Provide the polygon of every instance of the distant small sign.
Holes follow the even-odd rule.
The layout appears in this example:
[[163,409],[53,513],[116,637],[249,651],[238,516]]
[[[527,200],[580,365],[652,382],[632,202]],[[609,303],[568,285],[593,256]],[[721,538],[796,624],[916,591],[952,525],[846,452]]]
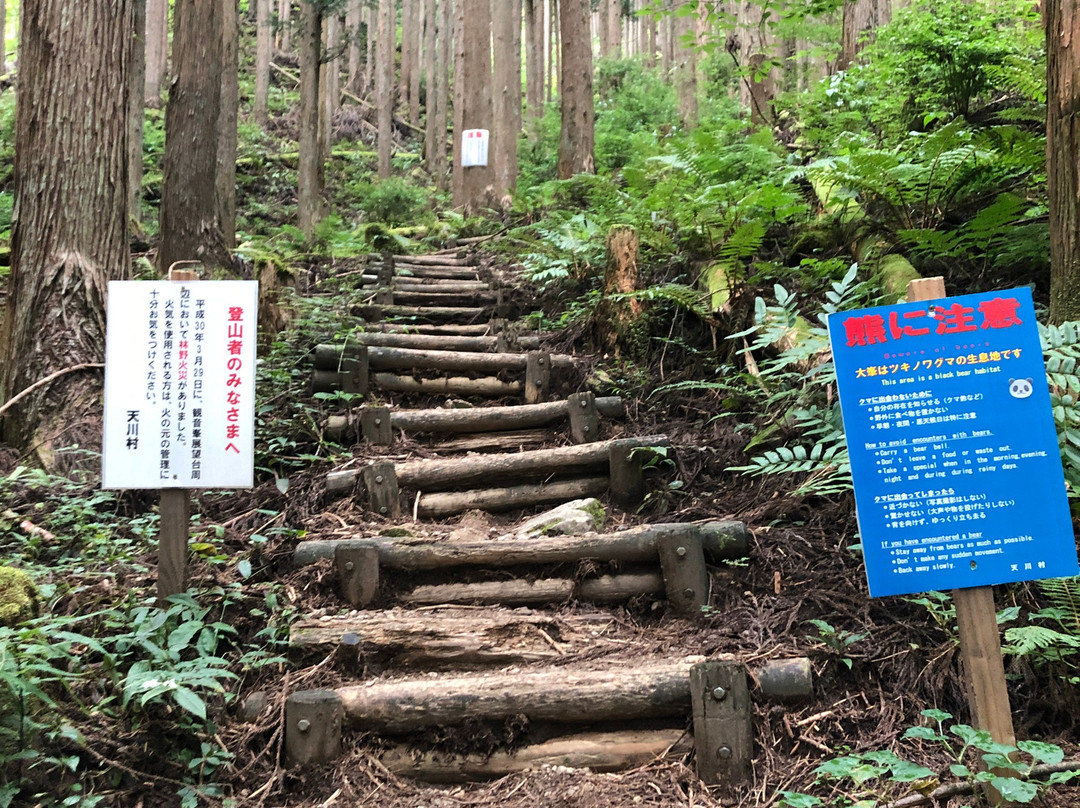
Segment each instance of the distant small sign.
[[253,486],[254,408],[258,283],[243,281],[113,281],[109,283],[105,389],[103,487],[139,489],[249,487]]
[[828,323],[854,483],[858,518],[871,596],[878,596],[989,585],[1078,574],[1077,554],[1039,337],[1030,289],[1019,289],[831,314]]
[[462,167],[470,167],[487,166],[490,136],[489,130],[483,129],[466,129],[462,135]]

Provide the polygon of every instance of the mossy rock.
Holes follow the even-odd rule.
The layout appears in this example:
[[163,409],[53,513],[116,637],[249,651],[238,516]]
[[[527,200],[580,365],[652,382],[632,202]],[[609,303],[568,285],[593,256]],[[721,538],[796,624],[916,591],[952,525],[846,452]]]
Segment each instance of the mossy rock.
[[0,625],[13,626],[38,614],[40,605],[40,597],[36,586],[28,574],[21,570],[7,566],[0,566]]

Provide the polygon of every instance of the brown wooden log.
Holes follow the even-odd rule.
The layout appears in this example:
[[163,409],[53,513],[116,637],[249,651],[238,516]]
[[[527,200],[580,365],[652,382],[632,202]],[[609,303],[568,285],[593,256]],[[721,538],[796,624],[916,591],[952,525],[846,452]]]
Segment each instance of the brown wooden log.
[[422,307],[361,305],[354,307],[353,313],[367,320],[374,320],[390,318],[408,318],[412,320],[431,324],[452,322],[475,323],[489,320],[494,307]]
[[451,323],[439,324],[415,323],[411,324],[401,323],[388,323],[370,322],[364,325],[366,332],[422,334],[427,335],[481,336],[493,334],[490,323],[486,322],[471,324],[455,324]]
[[624,720],[686,714],[690,708],[689,669],[700,658],[668,659],[635,659],[633,666],[622,663],[610,669],[578,670],[568,667],[537,671],[519,671],[434,679],[380,681],[338,689],[349,725],[395,734],[428,726],[458,723],[466,719],[489,720],[523,714],[536,721],[571,722],[577,723],[601,720]]
[[615,648],[618,644],[605,638],[614,618],[609,613],[558,614],[520,609],[447,609],[419,611],[405,608],[393,608],[387,610],[355,613],[340,617],[296,621],[290,628],[290,643],[293,647],[329,649],[340,644],[348,645],[362,653],[398,667],[496,666],[548,660],[587,648],[591,651]]
[[[465,336],[451,335],[372,332],[364,332],[350,337],[352,343],[374,347],[389,347],[458,351],[495,352],[498,342],[498,336]],[[524,341],[523,347],[535,347],[539,345],[539,337],[529,336],[518,338]],[[327,346],[331,350],[347,354],[356,349],[351,345],[344,346]]]
[[607,465],[609,451],[613,446],[632,447],[667,446],[671,443],[665,435],[652,435],[638,437],[624,438],[581,445],[528,451],[515,454],[470,458],[410,461],[395,466],[399,482],[402,486],[430,489],[451,485],[462,485],[493,478],[505,479],[510,476],[540,472],[552,473],[564,472],[568,470]]
[[438,278],[460,280],[482,280],[482,273],[475,268],[464,266],[457,267],[453,266],[445,266],[395,263],[395,277]]
[[344,712],[341,698],[336,692],[316,690],[293,693],[286,699],[284,736],[286,760],[293,765],[326,763],[339,755],[342,720]]
[[437,307],[453,307],[485,305],[493,305],[497,303],[498,297],[495,292],[479,290],[459,291],[452,291],[429,287],[425,289],[415,288],[404,288],[396,284],[393,288],[393,305],[402,306]]
[[658,561],[658,542],[667,537],[700,536],[706,556],[715,561],[744,558],[748,551],[748,532],[744,523],[737,521],[715,521],[704,523],[674,523],[636,526],[620,532],[577,536],[532,536],[521,538],[512,535],[486,541],[453,542],[432,540],[425,538],[396,538],[379,537],[333,540],[312,540],[300,542],[294,550],[294,563],[300,566],[333,557],[336,547],[342,544],[375,542],[379,547],[380,564],[389,568],[407,570],[429,570],[463,566],[492,567],[571,563],[589,559],[607,562],[645,563]]
[[418,514],[426,518],[441,518],[473,509],[480,509],[493,511],[506,510],[539,504],[564,501],[603,494],[608,488],[608,477],[589,477],[576,480],[549,483],[442,493],[427,493],[421,495],[417,510]]
[[[509,370],[524,371],[527,363],[526,355],[510,353],[492,353],[386,347],[367,347],[369,367],[374,370],[437,370],[483,372],[496,373]],[[566,355],[552,355],[549,363],[555,368],[561,370],[572,367],[575,361],[574,357]],[[316,348],[316,367],[320,367],[320,362],[335,370],[343,360],[338,356],[328,357]]]
[[395,264],[409,263],[440,266],[463,267],[473,266],[472,259],[468,258],[454,257],[449,255],[439,254],[419,254],[411,255],[399,255],[395,257]]
[[632,598],[665,592],[662,574],[653,573],[610,575],[587,579],[576,583],[571,579],[542,579],[530,581],[519,579],[487,582],[429,585],[417,587],[399,597],[405,603],[424,605],[453,604],[490,604],[517,605],[564,602],[572,599],[593,603],[613,603],[626,601]]
[[522,395],[523,383],[516,381],[503,381],[495,377],[485,377],[474,379],[463,377],[450,377],[430,379],[419,379],[414,377],[381,372],[371,374],[371,382],[374,387],[388,391],[418,393],[432,395],[478,396],[496,398]]
[[472,451],[500,451],[504,452],[520,450],[527,446],[533,446],[551,441],[551,432],[545,429],[492,432],[461,435],[451,439],[445,439],[432,448],[439,453],[456,453]]
[[692,748],[692,738],[681,728],[603,733],[585,733],[557,738],[508,752],[496,752],[490,755],[446,755],[430,752],[418,754],[408,747],[395,747],[380,753],[378,759],[389,770],[400,776],[433,783],[458,783],[497,778],[524,771],[549,766],[569,768],[586,768],[594,772],[613,772],[639,767],[657,760],[681,760]]

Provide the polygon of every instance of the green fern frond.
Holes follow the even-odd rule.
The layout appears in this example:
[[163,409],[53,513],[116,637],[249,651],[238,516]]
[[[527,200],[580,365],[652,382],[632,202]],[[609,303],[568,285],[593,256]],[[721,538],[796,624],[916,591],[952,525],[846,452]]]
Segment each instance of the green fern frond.
[[1080,647],[1080,638],[1051,629],[1044,626],[1029,625],[1010,628],[1005,631],[1005,644],[1002,649],[1006,653],[1023,656],[1054,649],[1061,655],[1073,653]]

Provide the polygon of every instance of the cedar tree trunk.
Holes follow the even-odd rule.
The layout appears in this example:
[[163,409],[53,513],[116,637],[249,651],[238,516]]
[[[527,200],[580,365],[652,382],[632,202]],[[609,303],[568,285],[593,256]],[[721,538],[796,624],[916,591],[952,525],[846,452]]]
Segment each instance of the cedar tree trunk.
[[454,127],[455,146],[453,204],[471,213],[491,204],[495,178],[493,159],[494,147],[490,152],[487,166],[462,167],[460,155],[462,132],[467,129],[493,129],[491,30],[490,0],[460,0],[459,22],[461,27],[461,35],[457,45],[457,60],[461,67],[461,80],[455,87],[455,116],[460,111],[460,126]]
[[1051,269],[1050,320],[1056,323],[1080,319],[1080,166],[1077,159],[1080,148],[1080,11],[1077,0],[1048,0],[1044,5],[1047,48],[1047,160]]
[[[21,5],[20,84],[16,110],[12,260],[5,317],[0,330],[0,401],[6,401],[59,370],[104,361],[106,282],[129,276],[128,217],[128,141],[135,0],[39,0]],[[34,391],[4,413],[2,424],[4,442],[35,457],[48,468],[62,470],[64,466],[53,449],[76,444],[84,448],[100,446],[101,374],[84,370],[64,375]],[[79,125],[56,126],[57,120]]]
[[589,34],[590,18],[588,0],[561,0],[560,16],[562,48],[560,83],[562,114],[557,169],[557,177],[564,180],[578,173],[595,173],[594,152],[594,121],[595,117],[592,82],[592,53]]

